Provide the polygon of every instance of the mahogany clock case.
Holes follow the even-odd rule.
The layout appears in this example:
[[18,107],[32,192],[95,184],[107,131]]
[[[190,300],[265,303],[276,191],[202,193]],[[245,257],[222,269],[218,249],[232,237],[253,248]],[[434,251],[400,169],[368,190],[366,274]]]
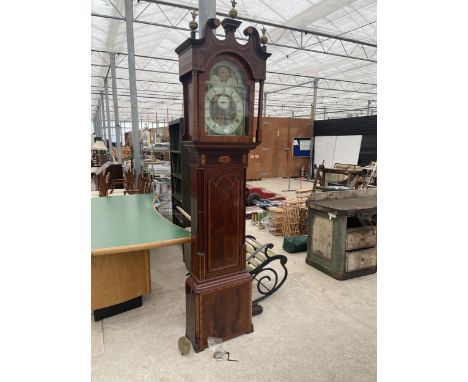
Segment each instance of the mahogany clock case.
[[[252,282],[250,274],[245,270],[245,197],[246,173],[248,152],[261,142],[261,109],[266,68],[266,60],[270,55],[260,44],[258,31],[250,26],[243,31],[249,38],[247,44],[238,44],[234,34],[241,22],[233,19],[224,19],[222,23],[216,19],[211,19],[206,22],[205,33],[201,39],[189,38],[176,49],[179,59],[179,75],[183,86],[185,131],[183,139],[190,158],[190,184],[191,228],[192,235],[190,275],[186,281],[186,334],[197,352],[207,348],[207,338],[211,336],[220,337],[224,340],[253,331],[252,318]],[[224,63],[238,71],[238,78],[246,91],[241,91],[244,108],[243,134],[224,135],[224,130],[217,130],[223,134],[210,135],[206,128],[206,110],[211,113],[210,107],[205,104],[205,94],[209,92],[207,84],[217,65]],[[254,126],[255,83],[259,81],[259,92],[258,125]],[[228,96],[233,94],[217,90],[206,97],[210,103],[215,95],[226,96],[219,107],[227,109]],[[218,39],[211,31],[220,25],[224,27],[226,33],[225,40]],[[226,128],[230,122],[220,124]]]

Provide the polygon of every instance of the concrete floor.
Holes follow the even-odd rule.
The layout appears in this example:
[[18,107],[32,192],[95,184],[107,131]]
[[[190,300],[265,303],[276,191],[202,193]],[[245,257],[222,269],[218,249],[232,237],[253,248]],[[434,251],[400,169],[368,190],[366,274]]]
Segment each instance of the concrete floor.
[[[253,317],[254,333],[235,338],[223,343],[223,350],[231,352],[231,357],[239,362],[215,361],[209,349],[197,354],[192,351],[187,356],[181,356],[177,347],[177,339],[185,334],[185,308],[184,285],[187,271],[183,262],[181,245],[151,250],[152,292],[143,298],[143,307],[97,322],[92,319],[92,381],[237,381],[328,381],[359,382],[376,381],[376,274],[345,281],[337,281],[305,263],[306,252],[290,254],[282,250],[282,237],[274,236],[246,221],[246,232],[256,237],[260,242],[273,242],[275,251],[288,257],[288,279],[278,292],[261,303],[264,309],[263,313]],[[259,185],[276,192],[288,189],[288,179],[277,178],[247,183]],[[290,189],[299,188],[299,181],[292,179]],[[302,182],[302,188],[308,188],[310,184]],[[284,195],[294,197],[293,191]]]

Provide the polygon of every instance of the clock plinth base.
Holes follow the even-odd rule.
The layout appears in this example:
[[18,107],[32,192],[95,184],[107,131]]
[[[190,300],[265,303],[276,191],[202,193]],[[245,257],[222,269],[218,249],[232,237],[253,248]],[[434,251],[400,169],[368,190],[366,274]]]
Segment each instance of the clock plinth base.
[[196,353],[208,348],[207,337],[219,337],[224,341],[240,335],[253,332],[252,315],[252,278],[247,272],[241,272],[232,275],[208,281],[200,282],[191,276],[186,279],[186,335],[190,340]]

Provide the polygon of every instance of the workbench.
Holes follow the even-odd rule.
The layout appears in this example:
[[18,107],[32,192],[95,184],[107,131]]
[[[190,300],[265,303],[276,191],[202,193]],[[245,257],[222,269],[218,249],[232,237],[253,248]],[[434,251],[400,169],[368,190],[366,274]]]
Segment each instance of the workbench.
[[373,273],[377,271],[377,229],[376,225],[377,205],[377,189],[325,192],[312,194],[307,201],[309,222],[308,227],[308,247],[306,263],[339,280],[343,280]]

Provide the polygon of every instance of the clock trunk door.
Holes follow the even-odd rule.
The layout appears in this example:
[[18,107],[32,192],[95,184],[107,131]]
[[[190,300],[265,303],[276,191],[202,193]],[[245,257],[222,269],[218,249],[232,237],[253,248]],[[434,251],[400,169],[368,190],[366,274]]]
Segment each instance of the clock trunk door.
[[245,189],[244,168],[240,166],[232,168],[223,167],[219,168],[212,167],[206,169],[205,175],[206,187],[206,218],[207,240],[206,252],[207,256],[206,263],[206,277],[211,278],[243,270],[245,266],[244,261],[244,249],[245,219]]

